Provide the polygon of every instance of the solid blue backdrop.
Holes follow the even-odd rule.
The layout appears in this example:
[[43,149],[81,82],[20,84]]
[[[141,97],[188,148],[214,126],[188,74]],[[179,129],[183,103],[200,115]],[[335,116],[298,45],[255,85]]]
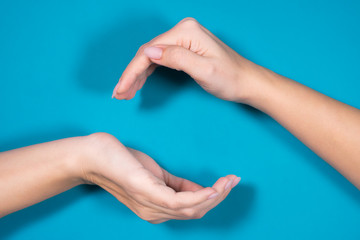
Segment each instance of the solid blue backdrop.
[[145,239],[149,237],[163,239],[360,239],[360,193],[356,188],[269,117],[249,107],[220,100],[206,93],[183,73],[161,69],[152,76],[132,101],[120,101],[111,99],[112,90],[124,69],[140,45],[172,27],[184,17],[192,16],[234,49],[249,59],[350,105],[360,108],[360,5],[358,1],[185,1],[0,1],[0,151],[71,136],[83,135],[101,131],[111,133],[124,143],[150,155],[169,171],[205,185],[211,185],[218,177],[233,173],[241,176],[242,180],[225,201],[201,220],[173,221],[158,225],[152,225],[140,219],[109,194],[98,187],[81,186],[29,208],[0,219],[0,239]]

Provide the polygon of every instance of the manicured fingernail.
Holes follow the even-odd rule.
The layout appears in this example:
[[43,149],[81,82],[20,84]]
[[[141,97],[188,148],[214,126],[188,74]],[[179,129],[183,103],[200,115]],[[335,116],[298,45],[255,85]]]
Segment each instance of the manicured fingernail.
[[208,197],[208,199],[212,199],[218,196],[220,194],[216,192],[212,194]]
[[228,189],[232,186],[233,180],[231,180],[226,184],[225,189],[226,190]]
[[113,91],[112,98],[114,98],[116,94],[119,84],[119,82],[115,87]]
[[237,177],[234,181],[232,185],[232,189],[233,188],[240,182],[241,178],[239,177]]
[[144,54],[150,58],[155,59],[160,59],[162,55],[163,50],[161,48],[155,47],[148,47],[144,49]]

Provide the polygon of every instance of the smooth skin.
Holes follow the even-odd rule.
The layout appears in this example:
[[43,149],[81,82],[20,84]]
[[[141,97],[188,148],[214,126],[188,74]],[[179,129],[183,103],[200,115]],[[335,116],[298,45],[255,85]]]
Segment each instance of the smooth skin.
[[335,168],[360,190],[360,110],[333,99],[294,81],[256,64],[244,58],[221,41],[193,18],[185,18],[168,31],[162,34],[140,47],[139,51],[126,68],[114,90],[113,97],[120,99],[132,99],[138,90],[142,88],[147,78],[154,70],[159,65],[186,72],[204,89],[215,96],[225,100],[246,104],[256,108],[272,117],[324,160]]
[[51,197],[81,184],[96,184],[109,192],[141,218],[152,223],[160,223],[172,219],[178,219],[182,220],[200,218],[226,198],[232,188],[239,183],[240,178],[234,175],[219,178],[213,186],[205,188],[191,181],[174,176],[162,168],[149,156],[136,150],[126,147],[110,134],[104,133],[96,133],[88,136],[70,138],[29,146],[0,153],[0,217],[29,206]]

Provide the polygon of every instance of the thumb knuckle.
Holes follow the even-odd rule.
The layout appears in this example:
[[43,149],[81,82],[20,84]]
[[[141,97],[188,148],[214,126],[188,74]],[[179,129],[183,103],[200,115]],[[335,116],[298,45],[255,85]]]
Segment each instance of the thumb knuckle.
[[188,27],[192,28],[197,27],[199,26],[199,22],[194,18],[190,17],[188,17],[184,18],[184,19],[180,21],[180,25],[184,27]]
[[165,59],[164,59],[168,64],[173,66],[176,70],[180,70],[184,62],[184,51],[179,47],[169,47],[171,48],[167,48],[164,52]]
[[204,69],[204,73],[206,77],[210,77],[215,75],[217,71],[217,65],[214,63],[210,63],[206,65]]
[[187,209],[183,209],[182,212],[183,216],[189,219],[191,219],[195,217],[197,213],[195,209],[191,208],[185,208]]

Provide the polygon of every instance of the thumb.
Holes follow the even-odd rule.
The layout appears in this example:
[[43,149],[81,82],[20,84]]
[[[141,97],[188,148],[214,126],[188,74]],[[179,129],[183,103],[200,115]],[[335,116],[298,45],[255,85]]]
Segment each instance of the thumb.
[[185,72],[195,79],[199,79],[206,69],[207,61],[203,56],[199,55],[192,51],[177,45],[160,45],[148,47],[144,49],[144,53],[153,63],[174,69],[183,71]]

